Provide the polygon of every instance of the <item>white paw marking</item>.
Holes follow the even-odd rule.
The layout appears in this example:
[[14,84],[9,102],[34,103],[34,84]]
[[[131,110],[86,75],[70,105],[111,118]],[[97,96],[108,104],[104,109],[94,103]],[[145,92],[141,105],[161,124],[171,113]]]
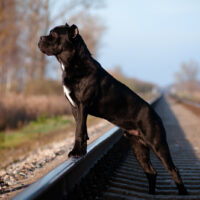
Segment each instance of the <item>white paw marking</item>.
[[75,107],[75,104],[70,95],[70,91],[71,92],[64,84],[63,87],[64,93],[71,104]]

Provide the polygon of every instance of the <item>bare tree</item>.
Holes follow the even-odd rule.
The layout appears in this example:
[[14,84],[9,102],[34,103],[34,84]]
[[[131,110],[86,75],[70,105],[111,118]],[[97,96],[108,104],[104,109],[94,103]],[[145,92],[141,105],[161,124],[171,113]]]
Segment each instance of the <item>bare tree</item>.
[[194,61],[190,61],[189,63],[185,63],[185,62],[181,64],[180,71],[176,72],[175,75],[176,82],[179,88],[188,90],[192,91],[196,89],[198,86],[198,77],[199,67],[198,63]]
[[[88,13],[92,7],[97,7],[101,5],[98,1],[94,0],[70,0],[60,8],[55,1],[47,0],[31,0],[23,2],[24,11],[26,9],[26,15],[24,15],[24,23],[29,31],[27,31],[25,38],[24,36],[26,47],[26,52],[28,59],[26,64],[28,75],[28,80],[36,79],[44,79],[46,70],[47,72],[48,62],[45,55],[39,52],[37,45],[38,40],[40,35],[47,34],[52,24],[56,24],[59,20],[66,22],[66,19],[71,22],[80,24],[80,29],[82,34],[87,42],[89,47],[95,55],[99,46],[99,39],[102,32],[104,28],[100,23],[96,17],[88,14]],[[51,15],[50,10],[52,13],[55,9],[59,9],[59,13],[55,15]],[[69,17],[69,12],[71,14]]]
[[12,0],[8,0],[6,1],[0,1],[0,44],[1,48],[0,49],[0,91],[3,92],[3,91],[8,93],[11,88],[12,81],[16,81],[17,75],[18,65],[17,65],[19,58],[19,53],[18,51],[19,47],[17,41],[17,39],[19,35],[19,30],[17,26],[17,19],[16,1]]
[[25,31],[22,33],[23,37],[22,37],[20,42],[24,44],[23,48],[25,57],[25,62],[24,66],[26,70],[27,76],[27,80],[29,81],[37,78],[41,79],[44,78],[46,62],[45,58],[39,51],[37,45],[39,37],[41,34],[41,30],[43,30],[42,33],[46,33],[49,27],[49,0],[31,0],[27,1],[25,0],[19,2],[20,6],[21,14],[22,16],[21,27],[26,27]]
[[101,23],[96,16],[91,15],[90,11],[95,8],[99,7],[103,4],[96,0],[70,0],[59,6],[60,1],[48,0],[7,0],[5,1],[0,1],[0,44],[2,48],[0,50],[0,91],[6,90],[8,93],[13,85],[18,89],[23,90],[25,84],[30,81],[37,79],[41,80],[45,79],[48,71],[52,70],[52,63],[50,63],[47,57],[39,51],[37,44],[40,36],[47,34],[50,28],[56,24],[60,25],[59,21],[64,23],[67,21],[73,23],[77,23],[84,38],[91,51],[95,56],[99,46],[100,37],[104,29]]

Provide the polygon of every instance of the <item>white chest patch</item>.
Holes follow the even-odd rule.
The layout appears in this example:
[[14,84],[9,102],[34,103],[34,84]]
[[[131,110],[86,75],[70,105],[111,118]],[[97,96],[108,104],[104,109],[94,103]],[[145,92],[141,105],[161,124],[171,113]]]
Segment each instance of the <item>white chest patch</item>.
[[64,93],[71,104],[75,107],[75,104],[70,95],[70,91],[71,92],[67,87],[63,85],[63,87]]
[[61,68],[63,72],[65,68],[66,67],[62,64],[64,63],[61,63]]

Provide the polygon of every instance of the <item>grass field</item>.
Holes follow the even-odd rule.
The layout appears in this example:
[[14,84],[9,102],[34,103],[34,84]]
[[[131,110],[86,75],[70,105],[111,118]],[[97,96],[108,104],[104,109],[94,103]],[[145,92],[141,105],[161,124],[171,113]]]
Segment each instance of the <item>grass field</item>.
[[[36,120],[31,122],[27,125],[23,126],[23,128],[15,130],[5,131],[0,132],[0,169],[6,167],[10,163],[14,162],[23,157],[27,156],[29,152],[36,150],[36,149],[45,145],[51,144],[52,142],[61,141],[67,138],[69,134],[74,133],[75,129],[75,123],[74,119],[72,115],[66,115],[68,116],[46,117],[40,117]],[[89,127],[98,123],[103,120],[101,119],[90,116],[89,115],[87,122],[88,127]]]
[[40,138],[45,135],[58,130],[69,127],[73,125],[74,125],[74,120],[73,122],[72,116],[67,116],[69,117],[63,116],[49,117],[41,116],[36,120],[31,122],[27,125],[25,126],[21,129],[17,130],[0,132],[0,149],[10,148],[14,148],[22,144],[22,143],[26,143],[37,139]]

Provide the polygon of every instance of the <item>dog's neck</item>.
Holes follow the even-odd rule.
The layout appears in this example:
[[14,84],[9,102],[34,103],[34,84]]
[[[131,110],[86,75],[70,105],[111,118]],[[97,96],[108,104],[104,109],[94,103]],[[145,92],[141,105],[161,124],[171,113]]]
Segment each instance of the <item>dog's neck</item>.
[[[63,71],[70,73],[79,69],[82,70],[83,70],[84,68],[85,72],[89,70],[90,71],[95,71],[96,66],[97,68],[97,64],[98,62],[96,60],[92,58],[91,54],[88,52],[84,54],[84,52],[81,57],[78,53],[76,53],[71,57],[70,58],[67,52],[63,52],[63,53],[57,56],[56,57],[60,64],[62,72],[65,72]],[[99,64],[98,65],[98,67],[102,67]],[[90,69],[93,68],[92,70]]]
[[63,71],[61,72],[65,71],[65,65],[61,59],[57,58],[58,62],[59,60],[61,70]]
[[92,57],[88,56],[84,56],[86,57],[80,59],[76,59],[76,57],[72,57],[74,58],[70,59],[70,63],[66,58],[61,57],[63,58],[59,57],[59,58],[57,57],[58,60],[60,64],[62,71],[64,71],[70,68],[73,68],[75,66],[77,67],[78,66],[82,67],[88,64],[88,60],[93,60]]
[[69,67],[78,66],[82,66],[86,64],[88,60],[92,59],[91,53],[89,51],[81,36],[79,35],[74,41],[73,43],[74,47],[73,51],[64,50],[58,55],[56,55],[56,56],[58,60],[61,64],[61,68],[65,70],[66,69]]

